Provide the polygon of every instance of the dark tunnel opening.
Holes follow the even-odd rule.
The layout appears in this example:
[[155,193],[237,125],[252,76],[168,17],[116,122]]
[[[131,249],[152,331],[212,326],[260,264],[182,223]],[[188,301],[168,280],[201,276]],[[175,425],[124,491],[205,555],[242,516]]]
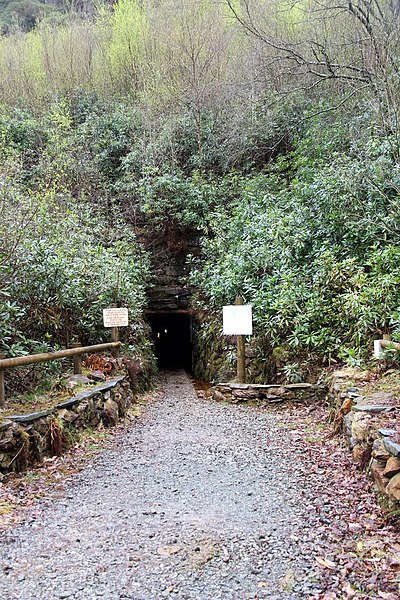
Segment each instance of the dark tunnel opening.
[[192,371],[192,332],[191,315],[183,312],[166,312],[164,313],[151,313],[147,315],[147,320],[151,328],[156,357],[160,368],[171,369],[175,369],[182,368],[190,372]]

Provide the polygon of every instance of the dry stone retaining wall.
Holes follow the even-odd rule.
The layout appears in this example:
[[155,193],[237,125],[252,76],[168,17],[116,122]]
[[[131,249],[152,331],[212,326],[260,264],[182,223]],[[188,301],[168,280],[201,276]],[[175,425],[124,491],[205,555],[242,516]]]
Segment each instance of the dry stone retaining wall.
[[0,423],[0,473],[23,470],[42,461],[44,457],[58,452],[67,446],[75,432],[87,428],[95,428],[101,423],[107,426],[115,425],[125,414],[135,400],[126,376],[120,376],[99,385],[81,392],[68,400],[58,404],[52,408],[44,411],[27,414],[7,416],[5,420]]
[[363,394],[362,383],[366,373],[353,371],[349,372],[345,370],[333,373],[329,391],[330,399],[334,401],[337,409],[337,413],[342,421],[342,428],[347,443],[351,450],[354,459],[362,469],[367,469],[374,481],[378,490],[396,508],[400,500],[400,443],[398,443],[398,432],[394,429],[387,426],[388,421],[396,421],[396,414],[399,414],[400,406],[397,400],[392,394],[385,392],[379,392]]
[[308,383],[304,383],[281,385],[244,384],[232,383],[221,383],[214,386],[212,392],[213,398],[218,401],[225,401],[233,403],[246,402],[259,402],[267,404],[273,404],[288,401],[301,402],[316,398],[321,392],[320,386],[315,385]]

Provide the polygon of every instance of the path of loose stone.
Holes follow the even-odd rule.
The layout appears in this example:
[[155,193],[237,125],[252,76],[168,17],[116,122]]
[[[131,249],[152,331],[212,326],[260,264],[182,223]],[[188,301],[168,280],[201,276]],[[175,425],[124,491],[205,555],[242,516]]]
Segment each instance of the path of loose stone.
[[282,416],[255,408],[226,405],[198,399],[186,373],[180,372],[164,376],[159,391],[145,408],[142,416],[124,436],[119,437],[114,448],[103,453],[70,482],[64,498],[41,504],[38,515],[14,530],[1,547],[0,562],[5,574],[0,577],[0,599],[49,600],[54,598],[155,600],[163,597],[201,600],[259,598],[296,599],[315,594],[317,576],[314,557],[307,549],[313,542],[313,516],[299,500],[299,488],[307,487],[307,481],[296,469],[301,458],[280,452],[281,444],[273,441],[285,434],[276,426]]

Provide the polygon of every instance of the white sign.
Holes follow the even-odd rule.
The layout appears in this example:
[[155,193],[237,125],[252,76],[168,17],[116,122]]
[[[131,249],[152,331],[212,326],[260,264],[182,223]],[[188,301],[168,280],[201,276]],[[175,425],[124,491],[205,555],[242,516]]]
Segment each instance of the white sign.
[[381,344],[381,340],[374,340],[374,357],[380,359],[378,358],[382,358],[382,353],[383,349]]
[[104,327],[108,328],[117,327],[121,327],[128,326],[128,308],[109,308],[107,309],[103,309],[103,317]]
[[232,305],[223,307],[223,333],[226,335],[253,335],[252,318],[252,305]]

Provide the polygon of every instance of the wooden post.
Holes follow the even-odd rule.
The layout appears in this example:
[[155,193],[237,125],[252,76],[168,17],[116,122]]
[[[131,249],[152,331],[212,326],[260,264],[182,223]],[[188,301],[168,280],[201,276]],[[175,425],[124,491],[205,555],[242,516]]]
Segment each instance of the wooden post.
[[[82,354],[78,354],[73,356],[73,366],[74,374],[78,374],[81,375],[82,373]],[[72,344],[73,348],[78,348],[82,347],[79,339]]]
[[[0,369],[0,407],[4,407],[5,405],[5,394],[4,375],[4,369]],[[0,359],[4,358],[4,355],[0,353]]]
[[[111,336],[112,342],[118,342],[119,340],[119,328],[117,327],[112,327],[111,330]],[[114,358],[118,358],[119,356],[119,347],[116,347],[111,350],[111,353]]]
[[[246,383],[245,350],[245,336],[241,335],[237,335],[237,383]],[[236,305],[243,305],[243,299],[238,296],[235,302]]]

